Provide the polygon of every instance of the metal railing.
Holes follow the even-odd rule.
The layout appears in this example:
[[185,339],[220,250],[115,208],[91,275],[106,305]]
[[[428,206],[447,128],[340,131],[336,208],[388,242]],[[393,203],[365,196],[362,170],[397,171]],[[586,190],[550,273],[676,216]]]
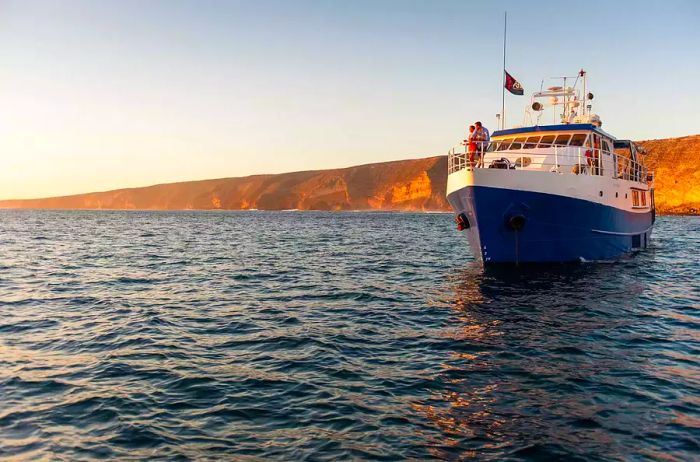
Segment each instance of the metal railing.
[[494,168],[551,172],[563,174],[588,175],[601,175],[638,182],[653,182],[653,176],[642,163],[635,161],[628,157],[600,148],[594,148],[586,146],[568,146],[549,143],[537,143],[537,147],[508,150],[498,150],[498,141],[487,144],[477,144],[477,151],[469,151],[469,145],[463,143],[452,148],[448,152],[448,173],[452,173],[462,170],[473,170],[481,168]]

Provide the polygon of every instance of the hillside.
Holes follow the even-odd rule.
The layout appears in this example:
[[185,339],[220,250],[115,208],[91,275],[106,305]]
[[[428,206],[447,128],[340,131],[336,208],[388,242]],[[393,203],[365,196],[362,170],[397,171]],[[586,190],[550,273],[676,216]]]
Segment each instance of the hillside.
[[139,188],[134,188],[42,199],[0,201],[0,207],[27,208],[157,209],[169,210],[190,209],[246,209],[279,210],[287,209],[352,210],[378,209],[385,210],[446,210],[448,205],[444,196],[446,185],[446,157],[440,156],[422,159],[371,164],[341,169],[300,172],[164,184]]
[[[190,209],[250,209],[273,210],[293,209],[338,210],[450,210],[444,195],[446,184],[446,157],[438,156],[421,159],[378,163],[338,169],[184,182],[40,199],[0,201],[1,208],[144,209],[175,210]],[[656,173],[656,200],[659,213],[683,214],[700,213],[700,135],[679,138],[645,141],[641,143],[649,152],[647,163]]]
[[656,190],[655,194],[657,210],[661,213],[672,214],[700,214],[700,134],[686,137],[644,141],[640,143],[647,151],[647,165],[655,174],[655,182]]

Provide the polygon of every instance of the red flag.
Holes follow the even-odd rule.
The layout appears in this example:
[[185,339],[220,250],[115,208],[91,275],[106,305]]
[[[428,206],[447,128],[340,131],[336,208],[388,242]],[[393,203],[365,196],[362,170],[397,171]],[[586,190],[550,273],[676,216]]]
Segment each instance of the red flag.
[[513,94],[518,95],[524,95],[524,90],[521,84],[513,77],[506,71],[504,69],[505,75],[505,88]]

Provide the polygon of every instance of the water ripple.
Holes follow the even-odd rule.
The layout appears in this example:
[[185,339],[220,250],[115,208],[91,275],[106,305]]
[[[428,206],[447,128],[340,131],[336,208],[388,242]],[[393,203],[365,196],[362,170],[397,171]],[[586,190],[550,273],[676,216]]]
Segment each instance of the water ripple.
[[700,451],[700,265],[692,251],[700,246],[700,221],[696,218],[660,217],[651,249],[611,264],[567,265],[484,272],[477,267],[448,215],[356,213],[1,211],[0,307],[0,459],[19,460],[336,460],[463,460],[692,460]]

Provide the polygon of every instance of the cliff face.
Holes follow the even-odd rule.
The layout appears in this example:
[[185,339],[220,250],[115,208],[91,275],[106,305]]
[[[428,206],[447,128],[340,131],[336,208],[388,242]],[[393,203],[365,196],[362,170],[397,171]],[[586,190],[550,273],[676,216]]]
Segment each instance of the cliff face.
[[151,209],[177,210],[186,209],[220,209],[241,210],[250,209],[273,210],[293,209],[310,210],[360,210],[371,209],[394,210],[448,210],[448,205],[445,196],[447,163],[444,156],[423,159],[377,163],[342,169],[299,172],[274,175],[259,175],[247,177],[186,182],[42,199],[0,201],[0,207],[28,208]]
[[655,172],[655,196],[657,212],[671,214],[700,214],[700,135],[684,137],[668,139],[644,141],[640,143],[648,152],[646,162],[649,169]]
[[[1,208],[147,209],[180,210],[184,209],[275,210],[291,209],[310,210],[450,210],[445,197],[447,162],[445,155],[421,159],[379,163],[339,169],[185,182],[42,199],[0,201]],[[648,150],[647,164],[656,174],[656,205],[659,213],[700,214],[700,135],[679,138],[645,141],[641,143]]]

